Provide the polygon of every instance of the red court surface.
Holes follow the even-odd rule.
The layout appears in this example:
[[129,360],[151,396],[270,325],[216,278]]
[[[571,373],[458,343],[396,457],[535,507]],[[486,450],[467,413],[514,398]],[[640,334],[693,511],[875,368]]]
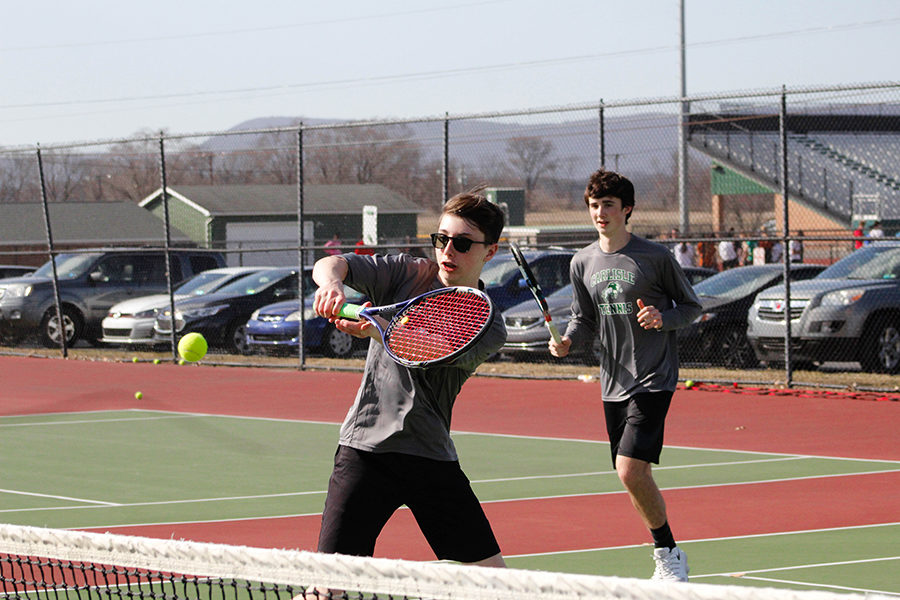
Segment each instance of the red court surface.
[[[900,490],[900,472],[855,476],[851,478],[819,478],[802,481],[713,487],[694,490],[669,490],[665,492],[670,517],[679,539],[703,539],[883,523],[896,521],[896,495],[883,493],[885,489]],[[641,544],[648,541],[648,534],[624,493],[519,501],[485,503],[484,507],[504,554],[513,555]],[[261,547],[315,550],[320,520],[318,515],[261,520],[103,528],[98,530],[157,538],[240,544]],[[380,537],[376,549],[376,556],[431,561],[434,557],[408,509],[395,514]],[[824,511],[811,510],[809,498],[822,498]]]
[[[100,410],[133,408],[337,422],[342,421],[355,395],[360,379],[359,372],[321,372],[271,369],[140,364],[0,356],[0,415]],[[900,402],[875,400],[882,394],[825,394],[734,390],[724,388],[707,391],[703,388],[677,391],[667,423],[666,441],[669,445],[876,459],[899,460]],[[605,439],[599,384],[568,380],[530,380],[474,377],[465,384],[454,409],[453,430],[599,440]],[[139,389],[144,394],[140,402],[133,397]],[[886,396],[898,401],[900,395]]]
[[[0,415],[124,409],[130,408],[340,422],[352,402],[361,374],[357,373],[300,372],[292,370],[139,364],[11,357],[0,357]],[[896,396],[835,394],[721,388],[677,391],[667,425],[667,445],[900,461],[900,405]],[[678,539],[699,539],[895,522],[900,472],[670,490],[664,492]],[[466,384],[455,408],[454,430],[599,440],[605,439],[598,385],[576,381],[540,381],[475,377]],[[484,504],[506,555],[645,543],[648,536],[626,496],[619,493]],[[289,518],[117,528],[116,532],[272,547],[315,549],[318,515]],[[378,542],[377,556],[433,559],[408,510],[396,513]],[[143,400],[133,398],[136,390],[143,391]]]

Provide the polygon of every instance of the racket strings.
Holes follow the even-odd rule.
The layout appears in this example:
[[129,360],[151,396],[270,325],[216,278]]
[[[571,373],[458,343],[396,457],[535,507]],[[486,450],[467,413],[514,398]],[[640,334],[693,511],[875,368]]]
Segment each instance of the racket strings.
[[484,330],[491,315],[491,306],[487,299],[475,293],[459,291],[430,296],[415,304],[409,306],[394,319],[385,334],[385,343],[393,354],[402,359],[414,362],[432,361],[447,357],[463,348]]

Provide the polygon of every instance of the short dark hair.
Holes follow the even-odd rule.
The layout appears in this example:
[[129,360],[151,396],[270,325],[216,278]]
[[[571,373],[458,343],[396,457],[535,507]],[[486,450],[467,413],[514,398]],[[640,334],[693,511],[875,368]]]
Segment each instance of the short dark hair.
[[505,215],[498,205],[491,202],[481,193],[485,186],[478,186],[467,191],[456,195],[449,199],[442,209],[442,214],[451,214],[461,217],[479,229],[486,236],[484,241],[492,244],[499,241],[504,225]]
[[[584,200],[587,205],[591,198],[598,199],[606,197],[613,197],[621,199],[622,207],[632,207],[632,212],[635,204],[634,195],[634,187],[631,181],[625,177],[615,172],[606,170],[602,168],[591,174],[589,181],[584,193]],[[626,224],[630,217],[631,213],[626,216]]]

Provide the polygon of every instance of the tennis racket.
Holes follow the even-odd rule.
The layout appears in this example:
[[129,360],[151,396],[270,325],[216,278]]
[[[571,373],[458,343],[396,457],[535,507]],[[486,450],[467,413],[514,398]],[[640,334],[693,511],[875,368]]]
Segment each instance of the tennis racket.
[[510,249],[525,281],[541,310],[545,324],[551,335],[555,343],[560,344],[561,340],[559,333],[555,325],[552,321],[547,302],[540,286],[518,246],[513,242],[509,242]]
[[400,364],[411,367],[425,367],[449,362],[471,348],[482,336],[489,327],[494,313],[494,305],[485,293],[470,287],[456,286],[431,291],[404,302],[378,307],[364,307],[352,304],[344,304],[338,313],[339,317],[357,320],[365,319],[371,322],[381,334],[384,347],[391,358]]

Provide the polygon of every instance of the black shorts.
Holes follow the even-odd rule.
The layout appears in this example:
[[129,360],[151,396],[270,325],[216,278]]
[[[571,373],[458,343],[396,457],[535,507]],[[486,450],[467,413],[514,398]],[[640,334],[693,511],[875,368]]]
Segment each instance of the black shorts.
[[318,545],[319,552],[366,556],[373,556],[377,537],[393,513],[404,504],[409,508],[438,559],[462,562],[476,562],[500,553],[500,549],[481,506],[457,461],[440,461],[398,453],[375,453],[339,446],[335,456],[335,465],[329,482]]
[[607,431],[609,437],[612,461],[614,468],[617,454],[658,464],[663,444],[665,420],[673,395],[671,391],[639,393],[627,400],[618,402],[603,402]]

